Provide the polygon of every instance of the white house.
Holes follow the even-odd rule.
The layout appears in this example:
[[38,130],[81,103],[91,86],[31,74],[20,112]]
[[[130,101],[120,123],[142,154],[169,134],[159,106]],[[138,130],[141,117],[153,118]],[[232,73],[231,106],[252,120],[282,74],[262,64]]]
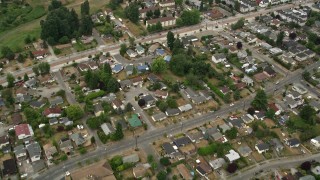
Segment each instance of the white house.
[[221,53],[217,54],[214,54],[212,57],[212,61],[215,63],[227,62],[225,61],[227,60],[225,54]]
[[320,146],[320,136],[318,136],[316,137],[311,139],[310,142],[311,144],[317,148],[319,148]]
[[15,133],[19,140],[33,136],[34,134],[32,127],[28,124],[18,124],[20,125],[16,125],[15,128]]
[[226,157],[229,161],[229,162],[233,162],[239,159],[240,159],[240,155],[235,151],[232,149],[231,149],[228,154],[225,155]]
[[148,20],[146,21],[146,25],[147,27],[151,25],[155,25],[159,22],[161,23],[162,27],[165,27],[172,26],[176,25],[176,18],[172,17],[160,17],[160,18]]

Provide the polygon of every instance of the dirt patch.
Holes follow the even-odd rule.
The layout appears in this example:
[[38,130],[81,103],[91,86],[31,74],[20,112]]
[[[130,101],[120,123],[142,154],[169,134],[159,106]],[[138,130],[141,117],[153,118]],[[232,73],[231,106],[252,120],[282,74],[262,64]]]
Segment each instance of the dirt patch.
[[260,162],[264,160],[264,158],[262,154],[260,154],[256,151],[255,150],[252,154],[252,155],[256,162]]
[[275,123],[273,122],[274,121],[268,118],[267,117],[264,121],[267,127],[270,128],[275,126]]

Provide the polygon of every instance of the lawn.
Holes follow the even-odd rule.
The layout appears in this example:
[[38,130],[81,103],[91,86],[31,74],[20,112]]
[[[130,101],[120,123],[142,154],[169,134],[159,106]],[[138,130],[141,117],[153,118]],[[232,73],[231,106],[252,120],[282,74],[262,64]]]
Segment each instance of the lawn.
[[97,43],[94,41],[89,44],[86,44],[86,45],[80,42],[77,42],[77,43],[73,45],[74,49],[78,52],[93,48],[97,46]]
[[145,31],[143,27],[139,24],[135,24],[128,20],[124,20],[126,21],[124,22],[126,26],[130,31],[131,32],[132,32],[134,36],[140,36]]

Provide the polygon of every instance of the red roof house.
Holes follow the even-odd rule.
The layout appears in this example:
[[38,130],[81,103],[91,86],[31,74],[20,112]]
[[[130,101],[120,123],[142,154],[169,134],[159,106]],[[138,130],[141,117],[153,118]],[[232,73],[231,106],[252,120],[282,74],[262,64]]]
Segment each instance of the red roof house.
[[58,117],[60,117],[62,112],[62,110],[58,107],[54,107],[52,108],[48,108],[44,110],[43,115],[49,118]]
[[28,124],[19,124],[21,125],[16,125],[15,128],[15,133],[18,138],[19,139],[21,140],[22,139],[33,136],[34,134],[34,133],[31,126]]

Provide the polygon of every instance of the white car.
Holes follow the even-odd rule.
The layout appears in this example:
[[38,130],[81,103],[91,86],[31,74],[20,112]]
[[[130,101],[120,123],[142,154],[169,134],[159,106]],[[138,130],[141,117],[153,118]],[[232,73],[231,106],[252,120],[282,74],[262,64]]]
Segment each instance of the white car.
[[65,175],[68,176],[70,176],[70,172],[68,171],[66,171]]
[[232,104],[231,102],[230,106],[234,106],[233,102]]

